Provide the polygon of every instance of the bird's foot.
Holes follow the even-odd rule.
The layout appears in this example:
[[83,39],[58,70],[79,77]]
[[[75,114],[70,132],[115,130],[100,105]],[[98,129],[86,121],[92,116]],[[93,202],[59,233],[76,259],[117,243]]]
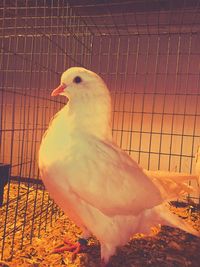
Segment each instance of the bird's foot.
[[74,258],[78,253],[83,252],[86,250],[88,241],[86,240],[88,239],[80,238],[76,241],[78,242],[72,243],[66,239],[64,239],[64,244],[60,245],[54,249],[52,253],[60,253],[65,251],[72,252],[72,257]]

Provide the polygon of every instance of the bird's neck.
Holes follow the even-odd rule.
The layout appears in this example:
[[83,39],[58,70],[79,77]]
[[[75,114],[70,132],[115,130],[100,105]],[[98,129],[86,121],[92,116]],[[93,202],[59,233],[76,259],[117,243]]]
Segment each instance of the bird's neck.
[[67,104],[68,108],[67,113],[67,123],[70,123],[72,131],[77,131],[75,132],[90,134],[95,136],[101,139],[112,139],[111,122],[111,102],[109,98],[104,98],[100,96],[98,101],[93,101],[87,98],[76,101],[71,101]]

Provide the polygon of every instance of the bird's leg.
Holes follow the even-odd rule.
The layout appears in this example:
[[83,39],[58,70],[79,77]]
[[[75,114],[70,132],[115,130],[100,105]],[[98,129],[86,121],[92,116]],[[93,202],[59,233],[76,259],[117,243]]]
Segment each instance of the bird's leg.
[[78,242],[72,243],[70,242],[66,239],[64,239],[64,245],[62,245],[58,247],[53,250],[53,253],[60,253],[66,251],[72,252],[73,256],[74,256],[80,252],[81,252],[85,251],[87,246],[88,240],[83,238],[80,238],[76,241]]

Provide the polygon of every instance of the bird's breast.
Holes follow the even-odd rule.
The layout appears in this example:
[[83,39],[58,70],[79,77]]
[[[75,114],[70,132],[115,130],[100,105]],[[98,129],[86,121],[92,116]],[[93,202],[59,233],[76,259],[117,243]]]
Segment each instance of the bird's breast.
[[52,120],[47,130],[44,135],[40,146],[39,153],[39,165],[40,169],[42,164],[46,166],[54,164],[53,163],[58,161],[69,154],[73,142],[72,133],[71,133],[67,122],[65,108],[58,113],[56,115]]

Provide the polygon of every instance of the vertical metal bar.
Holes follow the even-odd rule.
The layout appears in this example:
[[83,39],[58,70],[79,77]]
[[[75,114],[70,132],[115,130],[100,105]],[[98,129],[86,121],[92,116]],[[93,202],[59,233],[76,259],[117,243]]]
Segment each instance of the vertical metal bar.
[[[43,224],[42,219],[43,214],[45,214],[44,226],[46,230],[47,225],[48,215],[48,209],[44,209],[46,210],[42,209],[47,206],[48,207],[51,200],[50,201],[50,197],[48,194],[48,199],[46,200],[45,196],[45,192],[44,190],[42,197],[42,202],[40,211],[41,211],[40,217],[39,222],[40,220],[40,226],[38,234],[40,235],[41,234],[42,224]],[[44,116],[43,117],[43,126],[46,127],[48,119],[50,119],[52,109],[53,111],[55,107],[55,103],[52,103],[50,100],[49,106],[47,105],[47,101],[46,100],[46,111]],[[50,63],[50,57],[52,57],[54,53],[53,47],[54,48],[53,44],[52,39],[49,39],[48,44],[48,54],[50,55],[47,59],[47,65],[51,64]],[[54,23],[53,19],[54,1],[51,1],[50,12],[50,32],[52,32],[54,31],[53,27]],[[48,83],[48,78],[49,74],[47,71],[46,76],[46,86]],[[51,75],[49,83],[52,84],[53,80],[53,78]],[[47,98],[46,94],[45,96],[45,100]],[[47,112],[49,112],[48,115],[50,116],[47,116]],[[56,71],[56,68],[53,70]],[[53,108],[52,106],[53,104]],[[48,107],[48,110],[47,108]]]
[[[48,223],[49,209],[49,205],[51,202],[50,196],[49,195],[46,204],[45,202],[46,206],[45,212],[44,227],[45,231],[46,231]],[[49,108],[52,112],[52,110],[55,111],[56,105],[55,101],[54,103],[50,102]],[[51,16],[51,30],[52,32],[53,28],[54,23],[52,19],[52,13]],[[54,53],[54,47],[52,42],[51,51],[51,57]],[[53,9],[55,1],[53,0],[51,3],[51,10]],[[57,68],[57,63],[55,66],[55,72]],[[57,25],[58,23],[58,15],[57,17]],[[57,11],[58,13],[58,8]],[[51,114],[50,116],[52,116]],[[57,62],[58,64],[58,61]]]
[[[87,69],[88,67],[87,61],[88,57],[88,49],[87,51],[88,43],[88,37],[87,28],[84,28],[84,26],[82,26],[84,30],[83,33],[80,32],[80,28],[78,28],[78,34],[80,34],[78,35],[83,34],[84,38],[84,42],[86,45],[84,48],[84,57],[85,55],[84,61],[84,65]],[[80,21],[78,18],[78,24],[80,27]]]
[[[37,80],[37,88],[35,93],[34,102],[32,107],[32,111],[34,108],[33,123],[33,129],[34,129],[32,138],[31,143],[31,162],[29,172],[29,177],[31,177],[31,173],[34,169],[35,162],[34,155],[36,154],[36,150],[35,145],[37,138],[38,120],[39,112],[38,114],[39,98],[39,93],[41,80],[41,76],[40,74]],[[33,208],[33,212],[32,216],[31,225],[30,240],[32,243],[32,238],[34,237],[35,223],[37,207],[38,197],[38,183],[37,183],[34,189],[35,189],[35,194]],[[39,45],[37,49],[39,49],[40,53],[39,63],[42,59],[43,55],[43,48],[42,39],[40,35],[40,39],[39,41],[37,37],[35,38],[35,42],[39,42]],[[42,73],[41,69],[39,67],[39,71],[35,70],[35,75],[37,78],[37,72],[40,73]]]
[[[25,94],[26,96],[25,83],[25,79],[23,79],[22,88],[22,95],[20,98],[19,111],[19,119],[20,123],[19,128],[21,129],[19,133],[19,138],[18,161],[19,167],[18,171],[19,177],[22,177],[23,175],[23,164],[19,164],[21,161],[21,163],[23,162],[23,158],[24,152],[25,142],[22,140],[25,140],[25,129],[26,125],[25,120],[25,113],[26,99]],[[26,76],[27,65],[27,61],[23,60],[22,61],[22,65],[21,74],[22,76],[22,71]],[[26,40],[28,40],[22,36],[21,35],[21,40],[23,40],[23,54],[27,53],[25,49],[27,44]],[[21,144],[21,148],[20,150],[20,146]]]
[[169,158],[168,169],[170,172],[171,168],[171,164],[172,150],[173,134],[174,126],[175,115],[175,111],[177,95],[177,88],[178,74],[179,68],[180,52],[180,46],[181,40],[181,36],[180,33],[178,37],[177,54],[176,63],[175,80],[175,89],[174,96],[175,96],[174,98],[172,114],[172,119],[171,134],[170,139]]
[[[64,48],[65,52],[67,48],[67,44],[68,38],[66,32],[64,30],[64,26],[63,28],[64,42]],[[67,2],[67,6],[65,10],[66,10],[66,13],[64,13],[65,19],[66,17],[65,21],[65,24],[68,24],[69,18],[68,19],[69,15],[69,7]],[[64,57],[64,69],[68,68],[67,67],[67,57]]]
[[99,52],[98,56],[98,60],[97,65],[98,73],[100,73],[101,60],[102,56],[101,54],[102,52],[102,38],[104,37],[100,37],[99,46],[99,50],[98,54]]
[[[57,5],[56,10],[57,8],[57,28],[56,26],[57,34],[57,38],[56,42],[59,43],[58,35],[59,31],[60,14],[60,10],[64,10],[64,6],[60,6],[60,1],[58,1],[54,3],[58,4]],[[53,201],[52,206],[51,210],[47,213],[50,213],[49,218],[50,220],[50,224],[52,224],[54,212],[56,205]],[[58,71],[59,65],[59,56],[58,56],[60,51],[58,50],[60,50],[57,46],[56,56],[55,71]],[[52,202],[49,197],[48,199],[48,204],[47,206]],[[56,102],[54,105],[54,110],[56,107]],[[61,25],[63,25],[62,23]]]
[[120,147],[122,147],[123,139],[124,128],[125,112],[126,114],[125,109],[125,105],[127,94],[126,96],[127,86],[127,78],[128,66],[128,62],[130,50],[130,38],[127,39],[127,44],[126,59],[125,63],[124,78],[124,89],[122,93],[123,94],[123,98],[122,113],[122,117],[121,134],[120,143]]
[[[69,26],[67,27],[71,28],[72,24],[72,10],[73,9],[69,8],[69,12],[68,15],[69,19],[68,20],[68,24]],[[73,50],[71,48],[72,44],[71,46],[72,40],[71,35],[72,37],[71,31],[70,33],[70,37],[69,35],[67,36],[68,42],[68,48],[69,46],[68,50],[70,48],[71,51]],[[68,66],[66,67],[70,67],[71,65],[71,63],[72,62],[68,61]],[[73,53],[71,52],[71,56],[73,57]],[[71,60],[71,59],[72,58],[68,59]]]
[[3,144],[3,131],[2,133],[3,125],[3,118],[4,104],[5,92],[4,88],[5,84],[5,71],[4,64],[7,64],[5,63],[4,63],[6,58],[8,58],[8,54],[7,57],[4,53],[5,32],[5,15],[6,11],[5,4],[5,0],[3,2],[3,8],[2,23],[1,40],[2,38],[1,47],[0,65],[2,72],[2,76],[0,80],[0,89],[2,93],[0,94],[2,95],[0,105],[1,116],[0,117],[0,161],[4,162],[3,161],[3,157],[4,153],[1,153],[3,149],[2,142]]
[[[81,62],[82,65],[85,66],[85,54],[87,51],[86,47],[82,45],[80,44],[79,43],[79,42],[74,39],[75,44],[74,45],[74,57],[77,57],[76,59],[78,62],[78,47],[81,45],[82,49],[82,53],[81,53],[83,56],[80,62]],[[78,20],[77,29],[74,27],[74,31],[77,31],[74,34],[79,38],[81,37],[79,32],[80,30],[80,20]],[[84,39],[84,34],[82,34],[81,43],[84,43],[85,39],[84,41],[85,37]],[[74,14],[74,16],[74,22],[75,24],[75,20],[76,18]]]
[[87,47],[91,48],[89,49],[91,50],[87,52],[87,58],[86,67],[90,69],[91,69],[91,56],[92,50],[91,52],[92,48],[92,42],[91,44],[92,39],[92,36],[89,31],[87,27],[86,29],[87,29],[86,33],[87,39]]
[[[141,154],[142,140],[142,136],[144,121],[144,106],[146,93],[147,85],[147,72],[149,60],[149,56],[150,42],[150,36],[148,35],[147,47],[145,57],[145,66],[144,64],[145,72],[145,80],[143,96],[142,101],[141,114],[140,131],[139,143],[138,154],[138,163],[140,163],[141,159]],[[136,74],[137,76],[137,73]]]
[[119,37],[120,35],[119,28],[116,23],[115,21],[115,17],[113,15],[111,10],[112,6],[111,7],[110,9],[110,4],[108,0],[104,0],[104,1],[106,5],[106,9],[107,13],[110,17],[111,19],[112,17],[113,24],[115,27],[116,31],[118,35]]
[[185,129],[186,110],[187,97],[189,80],[189,76],[190,60],[191,52],[192,38],[192,34],[190,34],[189,43],[189,49],[187,59],[187,65],[186,69],[187,67],[186,74],[186,90],[185,95],[186,93],[183,105],[184,106],[183,115],[182,114],[183,118],[183,121],[181,135],[181,144],[180,157],[179,172],[183,171],[182,170],[182,159],[183,149],[183,145]]
[[[197,121],[198,116],[200,116],[200,114],[198,114],[198,108],[200,104],[199,101],[200,97],[200,93],[196,95],[196,100],[194,116],[194,125],[192,133],[192,145],[191,154],[190,169],[190,173],[192,173],[192,165],[194,158],[193,159],[194,153],[194,147],[195,141],[196,137],[195,139],[196,134],[194,133],[196,133]],[[199,61],[198,72],[199,72],[198,77],[197,86],[199,93],[200,91],[200,63]],[[200,203],[200,198],[199,199],[199,205]],[[198,196],[200,197],[200,195]]]
[[[118,77],[119,64],[120,50],[121,39],[122,38],[118,37],[117,50],[116,59],[117,63],[116,61],[115,75],[114,88],[113,96],[114,94],[113,105],[113,130],[115,127],[115,123],[117,109],[116,111],[117,90],[118,91],[117,87]],[[118,115],[117,118],[119,117]]]
[[110,63],[111,48],[111,44],[112,40],[111,37],[106,37],[107,40],[108,38],[108,44],[107,59],[107,64],[105,70],[106,75],[107,73],[107,83],[109,90],[110,88],[111,83],[110,85],[110,83],[111,79],[109,79],[111,75],[110,76],[109,69],[109,65],[111,62]]
[[[22,175],[23,165],[24,147],[24,142],[22,141],[22,148],[20,152],[20,148],[19,150],[18,155],[18,159],[20,159],[20,162],[18,162],[19,166],[19,170],[18,173],[19,175],[17,191],[17,199],[15,211],[13,227],[14,229],[12,239],[12,243],[11,254],[13,254],[14,244],[15,236],[16,232],[15,230],[17,227],[17,223],[19,212],[20,191],[21,186],[21,182],[20,178]],[[26,128],[25,119],[25,114],[24,112],[24,116],[22,116],[22,104],[21,106],[18,120],[20,121],[20,125],[19,128],[21,125],[22,131],[19,132],[22,133],[22,140],[24,140],[25,140],[25,126]],[[18,50],[18,39],[17,32],[15,38],[17,39],[16,50],[16,54]],[[25,40],[25,44],[24,42],[23,52],[25,52],[26,41],[26,37]],[[16,18],[17,16],[17,12],[18,8],[17,3],[16,1],[16,10],[15,8],[16,14]],[[26,62],[22,61],[22,70],[24,66],[24,63]],[[25,96],[24,111],[25,112],[25,108],[26,98]],[[22,101],[23,96],[21,96],[20,99]],[[22,117],[24,122],[22,125]],[[15,137],[15,142],[17,142],[17,140]],[[22,88],[22,92],[23,90],[25,88]],[[17,113],[17,110],[14,111]],[[15,26],[15,30],[16,32],[16,28]],[[17,64],[14,65],[17,66]],[[19,104],[20,103],[16,104],[19,105]],[[16,127],[17,129],[17,124]],[[17,24],[16,22],[15,24]],[[21,156],[20,155],[21,152]],[[16,60],[16,57],[15,58]]]
[[[28,220],[27,216],[27,212],[29,204],[30,190],[30,182],[28,182],[26,196],[24,211],[24,218],[22,229],[22,236],[21,249],[23,246],[24,238],[23,238],[25,235],[26,224]],[[30,120],[31,108],[33,108],[33,106],[31,106],[31,97],[29,93],[29,98],[27,95],[26,98],[28,98],[27,105],[24,110],[24,115],[26,118],[26,119]],[[34,53],[36,49],[36,42],[34,34],[31,37],[30,59],[31,63],[32,62],[34,57]],[[32,88],[32,84],[34,80],[35,73],[33,64],[31,64],[30,67],[30,72],[28,84],[28,90],[30,90]],[[27,140],[26,153],[25,152],[26,157],[29,157],[29,142],[28,138],[29,138],[27,133]],[[26,169],[25,174],[26,172],[26,176],[28,173],[30,178],[31,173],[32,164],[30,161],[29,169]],[[27,17],[28,8],[29,5],[28,0],[26,0],[26,15]],[[28,133],[30,127],[32,128],[30,124],[29,122],[27,126],[26,125],[27,132]],[[31,152],[32,150],[32,143],[30,144],[31,148]],[[36,29],[36,22],[35,24],[34,23]],[[26,35],[25,38],[27,38]]]
[[[42,221],[43,210],[45,203],[45,190],[43,189],[42,197],[42,201],[40,211],[39,222],[38,235],[40,238],[41,233]],[[43,107],[42,118],[42,129],[46,128],[47,112],[46,114],[47,106],[47,95],[46,97],[47,92],[45,92],[45,98]],[[44,87],[45,89],[48,88],[49,74],[47,70],[46,73],[46,77]],[[47,55],[50,55],[50,48],[51,42],[49,41],[47,41]],[[51,65],[50,64],[50,56],[47,56],[47,66]],[[44,19],[44,26],[46,30],[46,19]],[[45,11],[44,15],[46,18],[46,4],[45,7]],[[51,22],[51,28],[52,26],[52,15],[50,20]],[[50,75],[50,85],[52,80]],[[43,129],[41,132],[41,137],[43,134]],[[66,56],[65,59],[67,58]],[[66,37],[65,38],[66,40]]]
[[[71,34],[72,38],[72,42],[71,40],[72,44],[72,48],[71,46],[72,52],[72,59],[73,57],[76,61],[77,60],[75,52],[76,40],[74,37],[75,35],[75,26],[74,28],[75,20],[75,13],[74,15],[73,10],[70,11],[72,11],[71,14],[72,18],[71,21],[72,25],[71,23],[72,31],[72,36]],[[83,64],[82,57],[81,59],[81,64]],[[73,60],[71,63],[71,67],[72,65]],[[84,54],[82,53],[81,53],[82,55]]]
[[[10,174],[12,173],[12,166],[14,159],[14,150],[15,132],[15,127],[16,121],[15,123],[16,116],[15,118],[16,100],[16,89],[15,84],[16,74],[16,70],[15,68],[13,73],[12,80],[13,91],[12,108],[12,114],[11,118],[12,127],[10,148],[10,163],[11,167]],[[6,233],[8,218],[9,205],[10,191],[10,181],[8,181],[7,201],[6,208],[5,224],[3,237],[2,254],[2,259],[3,257],[5,243]],[[15,224],[16,218],[15,219],[13,227],[13,235],[11,243],[11,255],[12,255],[14,243]],[[16,37],[16,18],[15,16],[14,25],[15,32],[14,36]],[[17,37],[16,49],[18,49],[18,39]],[[15,66],[17,65],[16,62],[16,56],[14,60],[15,62]],[[15,5],[17,6],[17,0],[15,1]]]
[[153,89],[154,87],[153,98],[153,103],[151,119],[150,134],[149,150],[148,153],[149,153],[148,158],[148,164],[147,168],[150,169],[150,164],[151,156],[150,158],[151,153],[152,139],[153,132],[152,134],[153,128],[154,117],[155,107],[155,102],[156,90],[158,74],[158,61],[160,45],[160,36],[158,36],[157,39],[156,57],[155,67],[154,82]]
[[[5,246],[6,240],[6,235],[8,219],[9,202],[10,188],[10,179],[8,182],[7,194],[6,197],[7,201],[6,204],[6,208],[5,215],[3,232],[2,239],[1,255],[1,259],[3,259]],[[7,85],[8,76],[8,72],[10,61],[10,55],[8,52],[7,57],[7,61],[5,65],[4,74],[4,85]],[[6,112],[4,112],[4,121],[2,121],[2,128],[6,129],[6,123],[5,125],[6,119]],[[4,13],[3,11],[4,17],[4,23],[5,21],[6,11],[5,4],[6,6],[6,1],[4,0],[4,4],[3,2],[4,8]],[[8,45],[8,49],[10,52],[11,42],[11,37],[9,37]],[[2,146],[2,152],[4,155],[5,151],[5,146]],[[10,153],[12,152],[12,148],[11,147]],[[4,107],[6,110],[6,103]],[[4,135],[4,142],[5,140],[5,133]],[[9,175],[11,173],[11,169],[10,171]],[[9,162],[12,164],[12,161]],[[4,24],[3,25],[5,28]],[[3,92],[4,94],[4,91]],[[6,97],[5,98],[6,100]],[[11,159],[12,160],[12,157]]]
[[164,87],[164,96],[163,94],[164,99],[161,114],[161,127],[160,134],[159,151],[158,166],[158,170],[160,170],[161,162],[161,155],[163,139],[163,134],[164,120],[166,104],[167,85],[167,81],[169,73],[169,54],[171,41],[171,37],[169,34],[168,38],[167,49],[166,61],[165,74],[164,83],[163,81]]
[[133,84],[132,88],[133,92],[131,94],[131,116],[132,114],[130,125],[130,134],[129,149],[127,150],[131,151],[132,149],[132,142],[133,134],[133,130],[134,124],[133,126],[134,118],[134,110],[135,96],[135,92],[136,78],[138,70],[138,61],[139,57],[140,41],[140,37],[138,34],[137,39],[136,57],[135,68],[133,74]]

